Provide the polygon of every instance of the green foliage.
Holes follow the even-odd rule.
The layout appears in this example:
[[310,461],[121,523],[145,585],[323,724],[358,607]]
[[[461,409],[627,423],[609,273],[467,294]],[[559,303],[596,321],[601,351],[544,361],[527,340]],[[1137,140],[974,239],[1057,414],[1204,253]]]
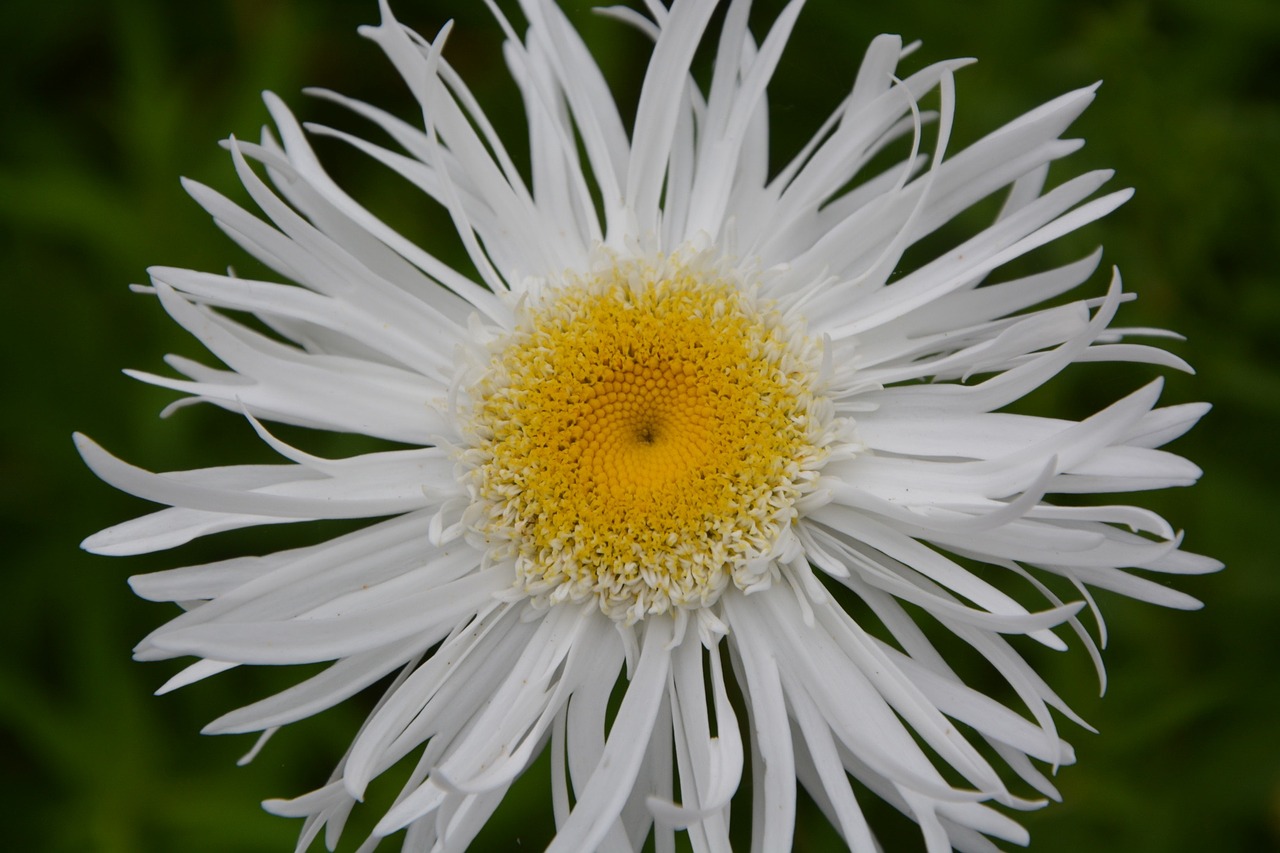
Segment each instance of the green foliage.
[[[256,92],[275,89],[306,118],[330,119],[335,110],[298,94],[303,85],[326,86],[415,114],[395,74],[353,30],[378,14],[373,0],[279,0],[176,4],[155,0],[11,4],[0,82],[8,129],[0,138],[0,241],[6,281],[5,416],[0,422],[0,529],[6,542],[4,656],[0,661],[0,800],[8,809],[5,849],[62,851],[291,850],[295,824],[259,813],[256,800],[299,794],[322,783],[368,707],[355,702],[281,733],[248,769],[233,766],[251,738],[204,739],[195,733],[207,720],[298,679],[289,671],[235,672],[161,698],[149,696],[180,664],[132,664],[128,648],[169,615],[165,606],[136,601],[122,581],[127,575],[311,537],[303,530],[218,539],[166,555],[115,562],[78,552],[79,538],[147,509],[93,480],[71,450],[70,431],[87,430],[114,451],[156,470],[267,458],[238,418],[218,411],[186,410],[163,424],[153,416],[172,396],[119,377],[120,366],[162,371],[160,353],[199,354],[150,299],[125,292],[153,262],[213,270],[249,263],[181,192],[176,176],[186,173],[238,198],[228,157],[214,143],[229,133],[254,139],[266,117]],[[1208,604],[1200,614],[1168,612],[1103,595],[1111,633],[1109,695],[1101,702],[1081,650],[1045,661],[1050,681],[1102,734],[1065,729],[1081,760],[1057,775],[1066,802],[1027,816],[1035,851],[1250,851],[1280,847],[1280,678],[1280,575],[1272,567],[1280,403],[1280,298],[1274,249],[1280,233],[1280,7],[1270,0],[1156,0],[944,3],[936,0],[866,3],[811,0],[772,94],[781,155],[795,148],[843,94],[870,36],[885,30],[924,40],[923,59],[976,55],[982,62],[958,76],[958,139],[971,140],[1062,91],[1105,78],[1099,99],[1075,128],[1089,143],[1067,168],[1113,167],[1138,196],[1121,211],[1086,232],[1083,250],[1100,241],[1140,297],[1121,321],[1178,330],[1190,340],[1172,347],[1199,368],[1200,376],[1170,380],[1168,402],[1208,399],[1217,407],[1200,428],[1175,446],[1208,471],[1196,490],[1157,496],[1158,508],[1188,532],[1187,547],[1225,560],[1227,573],[1176,582]],[[501,36],[479,3],[400,1],[402,20],[432,34],[449,12],[460,17],[449,53],[512,140],[523,122],[496,51]],[[439,246],[439,216],[349,151],[336,170],[409,235]],[[543,771],[534,770],[484,839],[493,849],[540,848],[549,822]],[[1072,371],[1042,404],[1078,416],[1126,392],[1150,374]],[[646,52],[643,40],[589,14],[569,3],[624,92]],[[812,807],[797,832],[803,850],[835,849]],[[336,452],[346,445],[318,439],[309,446]],[[782,4],[760,0],[762,22]]]

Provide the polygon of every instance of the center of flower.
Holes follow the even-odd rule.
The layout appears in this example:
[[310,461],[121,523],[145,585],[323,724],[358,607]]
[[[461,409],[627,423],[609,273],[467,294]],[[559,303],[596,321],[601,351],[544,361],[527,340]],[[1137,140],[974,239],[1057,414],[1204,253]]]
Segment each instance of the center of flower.
[[548,291],[532,305],[520,308],[516,329],[496,346],[474,402],[471,486],[485,513],[473,526],[493,559],[514,560],[518,583],[529,596],[555,602],[596,597],[607,614],[629,623],[652,614],[712,604],[730,581],[746,588],[767,579],[769,563],[795,516],[794,503],[813,480],[824,456],[819,412],[830,408],[812,393],[816,347],[769,303],[752,296],[731,276],[665,259],[655,263],[616,263],[607,270]]

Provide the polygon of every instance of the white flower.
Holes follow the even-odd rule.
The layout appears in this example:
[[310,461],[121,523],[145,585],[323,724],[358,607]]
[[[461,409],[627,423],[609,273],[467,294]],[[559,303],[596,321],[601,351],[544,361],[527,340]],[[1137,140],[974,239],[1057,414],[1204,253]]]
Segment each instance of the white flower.
[[[1074,633],[1101,667],[1097,647],[1077,617],[1094,586],[1174,608],[1198,605],[1150,576],[1212,571],[1220,564],[1179,550],[1180,538],[1160,516],[1136,506],[1050,501],[1053,494],[1132,492],[1194,483],[1198,468],[1158,448],[1195,424],[1206,405],[1157,407],[1158,379],[1082,422],[1000,412],[1075,361],[1129,361],[1186,369],[1180,360],[1109,324],[1125,296],[1116,273],[1104,295],[1041,308],[1089,279],[1101,255],[1020,278],[999,272],[1009,262],[1116,209],[1129,190],[1092,198],[1111,174],[1087,173],[1046,190],[1048,166],[1080,146],[1060,136],[1093,98],[1093,87],[1059,97],[951,156],[955,60],[897,72],[910,48],[894,35],[874,39],[847,97],[794,160],[769,175],[766,89],[802,3],[790,3],[760,44],[748,33],[746,0],[729,3],[707,91],[693,83],[689,68],[717,3],[707,0],[608,11],[655,40],[630,136],[586,47],[550,0],[521,0],[525,37],[496,11],[528,120],[531,175],[521,175],[442,50],[448,27],[431,43],[400,26],[383,3],[383,23],[367,30],[411,87],[426,117],[421,131],[372,106],[321,91],[383,129],[400,150],[318,126],[390,167],[449,211],[480,279],[475,282],[385,225],[330,179],[290,111],[267,95],[278,133],[228,144],[237,173],[265,220],[200,184],[187,187],[226,233],[291,285],[159,267],[148,290],[227,367],[169,360],[185,378],[133,375],[243,415],[286,463],[148,474],[78,436],[86,463],[109,484],[169,507],[88,538],[87,549],[112,556],[158,551],[225,529],[317,519],[381,518],[356,532],[305,548],[134,577],[136,593],[186,610],[139,645],[139,660],[198,656],[165,690],[244,664],[334,663],[293,688],[217,719],[207,731],[272,733],[396,674],[327,786],[268,809],[305,818],[301,847],[325,829],[331,844],[372,779],[412,753],[421,757],[375,835],[406,829],[406,850],[464,850],[532,759],[550,745],[556,851],[663,849],[683,830],[695,851],[728,850],[729,806],[750,761],[753,850],[788,849],[801,782],[855,851],[876,850],[850,778],[916,820],[930,850],[993,850],[987,836],[1025,844],[1026,832],[995,805],[1024,810],[1058,795],[1042,771],[1074,760],[1050,710],[1080,722],[1008,641],[1015,634],[1059,650]],[[410,448],[327,460],[273,436],[267,421],[388,439]],[[997,220],[928,263],[903,268],[903,253],[984,198],[1004,194]],[[975,651],[1010,684],[1014,708],[967,687],[947,662],[960,646]],[[896,141],[907,157],[880,172],[875,155]],[[627,686],[610,725],[606,708],[620,676]],[[255,315],[274,337],[227,312]],[[937,89],[936,116],[916,106]]]

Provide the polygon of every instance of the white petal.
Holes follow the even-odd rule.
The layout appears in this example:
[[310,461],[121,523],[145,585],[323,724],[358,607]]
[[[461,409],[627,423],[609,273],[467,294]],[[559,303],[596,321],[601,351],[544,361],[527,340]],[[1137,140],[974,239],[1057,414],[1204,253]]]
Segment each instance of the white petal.
[[492,595],[510,583],[509,570],[491,569],[464,577],[439,587],[429,587],[372,611],[364,610],[347,615],[285,621],[253,622],[215,622],[179,629],[153,638],[154,645],[164,650],[260,664],[304,663],[328,660],[365,651],[400,640],[415,633],[429,637],[442,626],[451,626],[466,614],[477,612]]
[[670,622],[663,618],[653,618],[647,623],[638,662],[616,716],[602,755],[576,805],[548,848],[548,853],[572,853],[576,851],[594,849],[616,819],[636,778],[658,711],[670,667],[670,653],[664,648],[671,635]]

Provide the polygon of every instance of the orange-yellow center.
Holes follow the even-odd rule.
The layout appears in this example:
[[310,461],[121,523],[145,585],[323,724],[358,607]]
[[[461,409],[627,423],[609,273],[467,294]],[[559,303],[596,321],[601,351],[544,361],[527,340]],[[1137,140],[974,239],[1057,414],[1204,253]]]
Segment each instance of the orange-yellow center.
[[473,489],[485,510],[477,528],[495,559],[514,559],[519,584],[532,596],[555,602],[596,597],[607,614],[628,622],[677,607],[694,608],[713,602],[731,580],[747,586],[794,517],[793,503],[821,461],[810,386],[813,373],[810,342],[790,328],[772,306],[744,292],[737,283],[668,262],[618,265],[603,274],[565,284],[522,311],[516,330],[498,345],[474,401]]

